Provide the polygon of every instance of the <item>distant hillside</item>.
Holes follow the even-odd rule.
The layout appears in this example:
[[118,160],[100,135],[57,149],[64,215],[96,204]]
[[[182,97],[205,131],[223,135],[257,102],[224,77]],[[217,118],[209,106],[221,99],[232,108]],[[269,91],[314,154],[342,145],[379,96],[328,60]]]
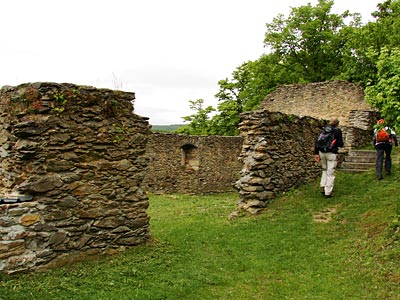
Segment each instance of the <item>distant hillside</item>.
[[184,125],[182,124],[172,124],[170,125],[152,125],[152,129],[151,130],[155,132],[174,132],[180,127]]

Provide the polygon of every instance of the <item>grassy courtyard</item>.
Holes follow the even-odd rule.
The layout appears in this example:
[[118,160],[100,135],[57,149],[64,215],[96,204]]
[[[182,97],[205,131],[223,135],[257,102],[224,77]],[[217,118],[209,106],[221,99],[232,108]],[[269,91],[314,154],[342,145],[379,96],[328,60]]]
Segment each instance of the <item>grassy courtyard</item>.
[[152,243],[132,248],[122,253],[41,273],[9,275],[0,275],[0,300],[28,299],[131,300],[186,299],[190,300],[223,299],[242,300],[255,299],[272,300],[295,299],[348,300],[353,299],[390,300],[400,300],[400,201],[399,193],[400,169],[396,162],[392,176],[376,181],[373,171],[358,176],[337,172],[335,198],[326,199],[321,196],[317,181],[279,196],[263,214],[232,219],[227,218],[235,208],[238,197],[236,193],[201,196],[169,195],[160,196],[150,195],[150,207]]

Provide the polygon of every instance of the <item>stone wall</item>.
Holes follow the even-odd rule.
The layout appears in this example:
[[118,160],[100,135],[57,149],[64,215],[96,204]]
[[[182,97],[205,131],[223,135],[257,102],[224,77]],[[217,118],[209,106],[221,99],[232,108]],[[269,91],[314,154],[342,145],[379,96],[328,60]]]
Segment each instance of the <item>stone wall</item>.
[[193,193],[197,194],[229,191],[234,190],[234,183],[239,177],[239,172],[242,166],[238,159],[241,148],[242,141],[242,137],[206,136],[192,136],[173,134],[154,133],[149,140],[147,150],[149,158],[149,171],[144,180],[144,187],[147,191],[155,193]]
[[243,210],[252,213],[256,213],[266,207],[267,203],[278,194],[320,176],[320,166],[314,162],[313,151],[315,139],[324,125],[333,117],[339,118],[345,146],[341,150],[339,157],[339,164],[343,161],[345,153],[351,148],[355,148],[371,144],[373,131],[373,126],[377,120],[378,112],[370,107],[364,100],[364,92],[359,86],[345,81],[331,81],[325,82],[279,86],[276,90],[265,98],[258,111],[241,114],[240,134],[244,139],[240,160],[244,163],[241,173],[241,177],[236,184],[240,197],[237,213]]
[[236,213],[243,211],[253,214],[265,208],[268,203],[281,192],[287,191],[319,176],[321,171],[320,166],[314,161],[314,148],[315,140],[325,122],[311,117],[301,117],[263,110],[241,114],[240,133],[244,140],[240,157],[243,167],[240,173],[241,177],[237,182],[236,186],[239,192],[240,199]]
[[0,204],[0,272],[13,272],[51,268],[90,256],[117,251],[123,247],[143,243],[149,239],[149,219],[146,213],[149,198],[141,188],[147,165],[145,151],[150,129],[147,119],[133,114],[133,93],[122,92],[67,84],[45,83],[34,83],[11,87],[3,87],[0,92],[0,139],[1,199],[21,199],[33,197],[30,202]]
[[343,128],[342,128],[344,135],[344,142],[347,148],[355,148],[362,147],[368,145],[372,145],[373,135],[373,127],[378,119],[379,115],[378,111],[371,111],[355,110],[350,112],[349,125]]
[[329,120],[333,117],[339,118],[341,126],[349,126],[350,112],[356,110],[373,111],[372,107],[365,101],[363,89],[358,85],[345,81],[328,81],[313,83],[284,85],[280,86],[273,92],[268,95],[260,106],[260,109],[266,109],[273,112],[279,112],[287,114],[293,114],[299,116],[310,116],[315,118]]
[[91,256],[118,251],[125,246],[140,244],[149,239],[148,198],[145,191],[156,193],[189,193],[198,194],[238,190],[240,199],[238,209],[256,213],[278,194],[300,185],[320,175],[320,167],[313,160],[313,143],[326,119],[339,116],[347,147],[357,147],[370,142],[376,114],[364,101],[363,91],[357,86],[346,82],[332,82],[282,86],[266,98],[260,110],[242,114],[240,127],[241,137],[197,136],[151,133],[147,119],[133,114],[134,94],[69,84],[41,83],[26,84],[15,87],[3,87],[0,92],[0,170],[1,174],[0,199],[32,199],[28,202],[0,205],[0,273],[51,268]]
[[364,146],[372,142],[372,129],[377,119],[377,111],[372,108],[364,99],[364,91],[360,86],[346,81],[328,81],[315,83],[284,85],[280,86],[273,92],[268,95],[260,106],[260,109],[265,109],[272,112],[279,112],[291,115],[302,116],[310,116],[314,118],[328,120],[334,117],[338,118],[340,122],[339,127],[342,129],[345,143],[345,150],[354,147]]

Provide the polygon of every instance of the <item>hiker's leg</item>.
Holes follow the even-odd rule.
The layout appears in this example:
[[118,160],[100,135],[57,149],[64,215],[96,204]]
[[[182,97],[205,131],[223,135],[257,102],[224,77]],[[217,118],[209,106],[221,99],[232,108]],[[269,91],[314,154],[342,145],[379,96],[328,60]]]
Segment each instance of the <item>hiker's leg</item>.
[[331,195],[333,191],[334,185],[335,175],[335,171],[337,164],[337,154],[331,153],[326,153],[327,159],[326,181],[325,190],[325,195]]
[[327,162],[326,153],[319,152],[321,165],[322,169],[322,174],[320,182],[320,186],[321,188],[325,188],[327,179]]
[[384,149],[377,147],[376,149],[377,153],[376,160],[376,174],[377,178],[382,178],[382,171],[383,163],[384,153]]
[[386,174],[390,174],[391,172],[392,162],[391,157],[392,145],[388,145],[390,144],[384,146],[386,147],[384,149],[385,153],[385,170]]

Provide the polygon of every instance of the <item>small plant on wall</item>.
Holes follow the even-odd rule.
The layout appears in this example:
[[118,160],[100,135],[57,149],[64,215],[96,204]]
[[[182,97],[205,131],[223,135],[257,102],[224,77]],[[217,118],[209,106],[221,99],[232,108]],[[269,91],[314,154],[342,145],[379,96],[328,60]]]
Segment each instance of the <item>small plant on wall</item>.
[[127,134],[126,130],[122,127],[119,126],[115,124],[113,124],[113,130],[114,134],[115,134],[113,139],[113,143],[120,143],[125,140],[125,135]]
[[69,102],[68,101],[64,95],[62,94],[64,93],[56,92],[53,96],[54,102],[52,105],[52,110],[58,114],[62,113],[65,109],[65,105]]

